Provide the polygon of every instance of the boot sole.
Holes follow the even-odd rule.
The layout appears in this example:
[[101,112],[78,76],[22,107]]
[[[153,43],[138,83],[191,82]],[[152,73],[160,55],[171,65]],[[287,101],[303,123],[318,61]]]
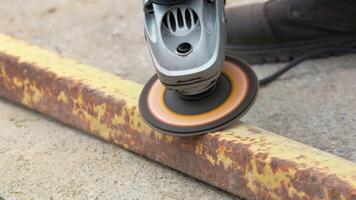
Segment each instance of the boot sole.
[[[340,48],[352,48],[356,47],[356,33],[352,34],[342,35],[313,40],[284,43],[272,45],[252,46],[247,46],[231,45],[227,44],[226,55],[230,56],[244,60],[250,64],[259,64],[270,63],[287,62],[291,61],[307,52],[323,49]],[[329,54],[322,55],[319,57],[329,57],[331,56],[340,55],[340,53],[336,54],[331,53]]]

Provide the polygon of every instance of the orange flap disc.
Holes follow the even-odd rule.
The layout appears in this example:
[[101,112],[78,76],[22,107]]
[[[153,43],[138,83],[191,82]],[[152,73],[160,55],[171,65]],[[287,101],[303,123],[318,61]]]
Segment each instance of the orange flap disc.
[[141,114],[146,122],[155,130],[168,134],[179,136],[191,136],[203,134],[214,131],[220,130],[241,117],[247,112],[254,102],[257,95],[259,85],[258,80],[254,72],[248,65],[237,59],[227,57],[225,61],[222,74],[216,82],[216,86],[209,91],[204,97],[196,99],[185,99],[178,95],[175,91],[167,90],[159,80],[156,75],[146,84],[140,96],[139,107]]

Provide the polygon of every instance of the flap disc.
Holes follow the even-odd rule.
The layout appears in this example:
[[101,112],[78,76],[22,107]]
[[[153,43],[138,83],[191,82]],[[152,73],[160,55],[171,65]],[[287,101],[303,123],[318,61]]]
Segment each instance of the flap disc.
[[223,70],[214,87],[200,98],[183,98],[176,92],[172,90],[168,90],[159,80],[156,75],[151,78],[145,86],[141,94],[139,102],[139,107],[141,114],[146,122],[154,129],[167,134],[179,136],[194,136],[220,130],[227,126],[244,115],[253,104],[257,95],[259,84],[255,73],[248,65],[239,60],[233,58],[227,57],[224,63]]

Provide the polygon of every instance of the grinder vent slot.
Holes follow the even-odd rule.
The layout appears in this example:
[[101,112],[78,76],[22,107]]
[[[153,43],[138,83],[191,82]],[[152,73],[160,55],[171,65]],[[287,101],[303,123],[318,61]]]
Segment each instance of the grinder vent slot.
[[172,9],[171,10],[167,12],[163,18],[162,24],[169,32],[173,34],[179,31],[188,33],[197,25],[199,20],[198,16],[194,10],[190,8],[178,8],[180,7]]

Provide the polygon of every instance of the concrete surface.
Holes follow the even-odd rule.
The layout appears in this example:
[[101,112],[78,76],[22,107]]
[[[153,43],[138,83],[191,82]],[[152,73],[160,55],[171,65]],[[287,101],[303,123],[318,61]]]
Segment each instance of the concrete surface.
[[[77,130],[65,126],[43,116],[3,100],[0,101],[0,199],[168,199],[238,199],[233,196],[153,162],[87,135]],[[27,0],[0,0],[0,32],[12,35],[34,44],[47,48],[60,54],[100,68],[144,84],[154,72],[143,37],[142,24],[141,1],[91,0]],[[356,74],[356,55],[340,57],[306,62],[266,88],[262,89],[256,105],[242,120],[356,162],[356,85],[354,81]],[[254,67],[260,76],[268,75],[281,65],[265,65]],[[248,3],[252,1],[246,0],[236,3]]]

